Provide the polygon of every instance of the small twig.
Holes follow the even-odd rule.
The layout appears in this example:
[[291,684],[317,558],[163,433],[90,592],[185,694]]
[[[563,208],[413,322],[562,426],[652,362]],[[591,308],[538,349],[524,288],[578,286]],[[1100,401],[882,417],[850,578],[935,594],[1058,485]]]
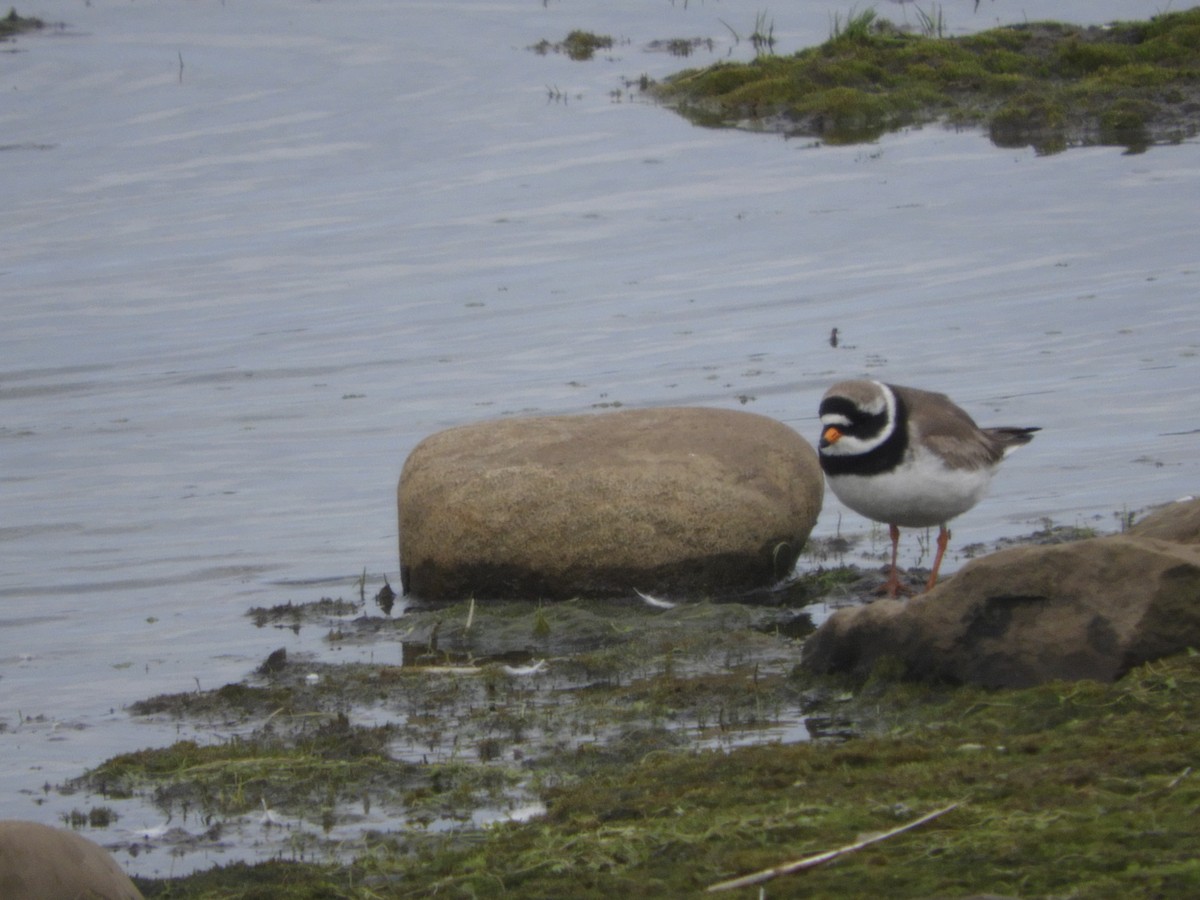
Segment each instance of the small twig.
[[1192,773],[1192,767],[1188,766],[1183,769],[1182,772],[1168,783],[1167,789],[1171,790],[1175,788],[1186,778]]
[[715,892],[736,889],[762,883],[781,876],[812,868],[841,856],[861,849],[918,827],[957,808],[961,804],[956,802],[889,831],[865,838],[852,844],[734,879],[712,885],[707,888],[707,892]]

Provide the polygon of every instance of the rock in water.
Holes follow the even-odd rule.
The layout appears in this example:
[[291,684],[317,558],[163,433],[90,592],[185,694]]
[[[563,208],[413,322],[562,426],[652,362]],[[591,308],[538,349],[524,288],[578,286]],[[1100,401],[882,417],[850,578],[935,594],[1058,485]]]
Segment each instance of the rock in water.
[[106,850],[90,840],[72,832],[28,821],[0,820],[0,896],[6,900],[55,900],[59,898],[86,898],[93,900],[142,900],[143,896]]
[[403,468],[398,490],[401,575],[404,592],[431,600],[508,597],[563,599],[578,595],[632,595],[634,591],[700,597],[764,587],[789,574],[821,508],[823,479],[814,449],[793,430],[772,419],[746,412],[700,408],[663,408],[599,414],[503,419],[454,428],[429,436],[412,451]]

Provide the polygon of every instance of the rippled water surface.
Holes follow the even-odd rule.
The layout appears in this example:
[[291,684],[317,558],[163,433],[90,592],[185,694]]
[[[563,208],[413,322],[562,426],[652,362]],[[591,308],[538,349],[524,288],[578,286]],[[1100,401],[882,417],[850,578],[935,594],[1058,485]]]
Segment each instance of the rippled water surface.
[[[746,58],[760,1],[555,0],[78,2],[47,0],[18,10],[63,25],[0,47],[0,783],[0,816],[51,820],[76,803],[43,790],[118,752],[175,740],[174,727],[131,722],[123,706],[155,693],[213,687],[242,677],[282,639],[247,625],[248,607],[350,594],[364,568],[375,586],[397,569],[394,488],[404,457],[423,436],[447,426],[504,415],[677,404],[753,409],[815,437],[817,400],[830,381],[860,374],[947,391],[985,424],[1042,425],[1045,431],[1007,464],[989,499],[956,524],[956,545],[1026,533],[1045,520],[1115,529],[1116,516],[1197,491],[1200,432],[1200,146],[1194,141],[1137,155],[1101,147],[1048,156],[994,147],[982,134],[931,127],[848,148],[695,126],[640,99],[628,83],[729,57]],[[1087,23],[1145,15],[1145,2],[983,3],[942,3],[951,32],[1047,15]],[[772,9],[778,53],[821,42],[850,4],[807,0]],[[579,27],[615,37],[616,47],[587,63],[528,49]],[[829,498],[818,534],[869,530]],[[713,38],[688,61],[651,49],[654,40]],[[122,859],[132,870],[163,874],[208,862]],[[124,814],[120,829],[160,827],[151,809]],[[302,632],[289,646],[328,656],[318,635]],[[884,5],[899,20],[912,8]]]

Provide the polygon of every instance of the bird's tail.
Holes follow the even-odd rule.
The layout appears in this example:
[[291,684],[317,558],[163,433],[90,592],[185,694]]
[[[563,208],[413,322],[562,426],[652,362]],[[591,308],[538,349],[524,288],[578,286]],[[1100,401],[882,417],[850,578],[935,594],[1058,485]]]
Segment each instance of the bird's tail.
[[1041,427],[998,427],[986,429],[987,434],[1001,447],[1005,455],[1030,442],[1033,438],[1034,433],[1040,431]]

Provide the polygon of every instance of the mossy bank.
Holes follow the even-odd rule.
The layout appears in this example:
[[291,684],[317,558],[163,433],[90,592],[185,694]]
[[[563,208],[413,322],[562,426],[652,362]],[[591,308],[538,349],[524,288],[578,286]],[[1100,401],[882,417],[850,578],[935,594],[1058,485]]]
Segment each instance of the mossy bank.
[[[382,611],[392,597],[316,600],[248,611],[246,627],[320,633],[332,652],[317,657],[277,650],[236,685],[147,698],[131,714],[175,721],[212,736],[119,755],[60,789],[99,796],[103,818],[80,811],[98,841],[131,796],[155,804],[175,829],[150,849],[179,853],[275,840],[277,861],[223,866],[183,878],[138,882],[148,897],[197,898],[552,897],[688,897],[722,881],[840,847],[957,803],[937,820],[820,867],[771,881],[766,896],[955,897],[987,892],[1026,897],[1190,896],[1200,890],[1193,835],[1200,785],[1193,771],[1200,718],[1200,657],[1188,654],[1139,668],[1115,685],[1058,683],[1021,691],[937,688],[898,682],[881,666],[865,684],[813,678],[797,668],[801,641],[830,606],[859,600],[881,581],[878,572],[820,563],[845,548],[816,544],[807,560],[811,572],[779,591],[666,606],[652,599],[451,605]],[[1054,543],[1089,532],[1049,527],[1031,539]],[[329,662],[339,647],[382,661]]]
[[[1195,814],[1200,805],[1200,781],[1193,771],[1200,707],[1200,658],[1185,656],[1140,668],[1115,685],[1057,684],[1019,692],[935,691],[879,681],[855,698],[828,693],[826,703],[857,724],[861,734],[848,740],[701,750],[627,738],[620,762],[590,748],[568,751],[574,775],[543,787],[548,812],[527,822],[502,824],[462,837],[443,836],[416,842],[382,837],[348,866],[289,863],[226,867],[172,882],[142,883],[147,896],[212,898],[287,897],[607,897],[617,892],[630,897],[689,897],[726,879],[843,846],[867,833],[886,830],[954,802],[960,806],[926,826],[824,866],[771,882],[767,897],[951,897],[985,893],[1027,897],[1193,897],[1200,889],[1200,864],[1194,854]],[[287,770],[287,759],[263,761]]]
[[888,131],[938,120],[954,126],[983,127],[999,146],[1033,146],[1044,153],[1082,144],[1112,144],[1139,150],[1156,143],[1177,142],[1195,135],[1200,125],[1200,8],[1158,15],[1149,20],[1089,28],[1046,21],[1007,26],[964,37],[941,37],[940,27],[926,27],[922,34],[900,29],[867,10],[836,23],[829,41],[787,57],[763,53],[750,63],[725,63],[683,72],[648,89],[654,96],[699,124],[778,131],[840,143],[872,140]]

